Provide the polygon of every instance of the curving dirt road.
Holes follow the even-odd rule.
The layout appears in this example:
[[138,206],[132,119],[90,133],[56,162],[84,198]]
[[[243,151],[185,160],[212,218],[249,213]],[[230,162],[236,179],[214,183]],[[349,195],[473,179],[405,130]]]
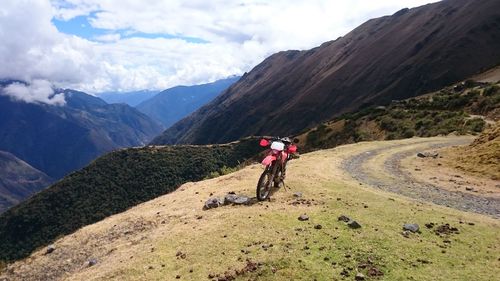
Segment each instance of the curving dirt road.
[[[465,211],[478,213],[500,218],[500,198],[497,193],[477,194],[460,190],[452,190],[444,187],[447,183],[423,181],[415,177],[409,169],[400,163],[405,159],[413,156],[416,163],[416,153],[423,151],[430,151],[445,147],[468,144],[472,141],[472,137],[460,137],[416,139],[405,142],[382,142],[376,147],[367,147],[359,153],[347,157],[341,164],[342,169],[359,182],[382,190],[399,194],[422,201],[429,202]],[[463,178],[468,176],[459,174],[455,177]],[[446,181],[454,181],[452,178]]]

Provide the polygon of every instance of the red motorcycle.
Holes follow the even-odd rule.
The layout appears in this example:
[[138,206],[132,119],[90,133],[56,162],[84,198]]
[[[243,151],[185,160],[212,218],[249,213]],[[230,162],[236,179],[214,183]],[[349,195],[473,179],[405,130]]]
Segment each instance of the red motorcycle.
[[266,147],[270,146],[270,149],[266,156],[261,163],[266,167],[259,179],[257,187],[257,199],[260,201],[266,200],[269,196],[273,187],[277,189],[282,185],[283,187],[286,171],[286,164],[297,151],[297,147],[294,143],[299,143],[296,138],[293,143],[288,137],[283,138],[274,138],[270,139],[262,138],[259,146]]

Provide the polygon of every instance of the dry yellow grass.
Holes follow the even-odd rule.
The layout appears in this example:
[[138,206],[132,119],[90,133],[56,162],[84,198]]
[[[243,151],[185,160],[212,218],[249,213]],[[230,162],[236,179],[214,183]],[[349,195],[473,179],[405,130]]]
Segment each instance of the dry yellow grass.
[[443,161],[447,166],[458,169],[466,173],[490,178],[491,180],[500,181],[500,121],[497,121],[492,127],[483,133],[470,145],[462,147],[444,149],[442,152],[445,157],[444,157]]
[[[253,165],[229,175],[196,183],[187,183],[176,191],[84,228],[55,242],[56,250],[47,256],[42,248],[28,258],[9,266],[7,278],[23,280],[45,280],[55,278],[71,280],[208,280],[210,274],[233,273],[245,267],[247,259],[261,263],[254,272],[247,272],[236,280],[340,280],[345,269],[351,281],[359,270],[366,275],[369,267],[373,266],[382,271],[386,280],[492,280],[500,275],[499,221],[485,216],[462,212],[444,207],[419,202],[359,185],[339,168],[342,159],[371,148],[383,147],[395,143],[406,143],[411,145],[416,139],[399,141],[362,143],[307,154],[289,164],[288,183],[290,190],[279,190],[270,201],[248,206],[226,206],[206,211],[202,210],[203,202],[212,195],[221,197],[229,191],[254,196],[256,182],[262,170],[259,165]],[[448,223],[459,228],[460,233],[441,237],[424,227],[429,221],[438,224]],[[421,234],[411,234],[408,239],[401,235],[401,225],[408,222],[417,223],[423,228]],[[362,224],[362,229],[352,230],[336,218],[342,214],[348,215]],[[293,192],[303,192],[304,204],[294,204]],[[298,221],[296,217],[306,212],[311,220],[304,222]],[[87,261],[92,258],[98,259],[96,265],[88,268]],[[321,229],[314,228],[320,223]]]

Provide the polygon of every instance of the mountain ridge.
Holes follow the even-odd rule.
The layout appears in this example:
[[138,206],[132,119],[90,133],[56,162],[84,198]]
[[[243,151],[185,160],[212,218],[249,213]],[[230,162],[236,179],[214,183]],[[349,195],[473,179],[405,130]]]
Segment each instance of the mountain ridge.
[[307,51],[289,51],[276,53],[270,56],[212,102],[175,124],[151,142],[155,144],[170,143],[190,143],[197,144],[227,142],[243,136],[268,134],[275,135],[290,135],[344,113],[373,104],[385,104],[394,99],[404,99],[443,87],[500,64],[500,5],[498,1],[445,0],[365,22],[345,36]]
[[67,89],[55,91],[64,93],[66,100],[66,105],[60,106],[13,101],[10,97],[0,94],[0,150],[8,151],[37,169],[56,179],[84,166],[90,161],[104,153],[120,147],[141,145],[146,143],[162,130],[162,126],[158,124],[142,113],[125,104],[108,104],[99,98],[77,91]]
[[176,122],[185,117],[200,107],[214,99],[218,95],[238,80],[240,77],[236,76],[231,78],[221,79],[210,83],[188,86],[178,86],[167,89],[142,102],[136,106],[137,109],[152,118],[161,122],[166,129]]

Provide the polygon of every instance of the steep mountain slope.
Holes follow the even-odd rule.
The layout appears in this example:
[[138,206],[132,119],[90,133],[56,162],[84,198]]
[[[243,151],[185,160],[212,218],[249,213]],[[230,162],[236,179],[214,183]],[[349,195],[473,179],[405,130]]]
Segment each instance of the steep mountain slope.
[[124,92],[126,93],[116,92],[108,92],[97,94],[98,97],[102,99],[108,103],[125,103],[129,105],[134,107],[146,100],[151,98],[156,95],[160,91],[141,90],[143,91]]
[[16,259],[29,255],[35,249],[50,242],[59,236],[71,233],[81,227],[93,223],[143,202],[172,191],[185,182],[200,180],[208,176],[217,175],[237,166],[262,150],[256,139],[246,139],[231,144],[212,146],[178,146],[130,148],[116,151],[99,158],[82,170],[75,172],[0,215],[0,261]]
[[479,134],[486,128],[496,121],[500,121],[500,83],[484,83],[468,80],[452,86],[444,88],[436,92],[400,101],[394,101],[386,106],[372,106],[357,112],[344,114],[298,135],[303,149],[310,150],[329,148],[344,144],[363,141],[401,139],[415,136],[424,137],[452,134]]
[[166,129],[176,122],[187,116],[199,108],[212,100],[223,91],[237,81],[241,77],[232,77],[226,79],[218,80],[214,82],[200,85],[188,86],[178,86],[163,91],[136,106],[138,110],[155,119],[161,121]]
[[32,167],[28,164],[8,152],[0,151],[0,214],[8,208],[22,201],[31,195],[50,185],[52,179],[42,172]]
[[[341,170],[341,164],[344,159],[369,151],[414,145],[423,139],[410,139],[401,141],[361,143],[303,155],[300,159],[290,162],[287,183],[290,189],[276,191],[271,201],[251,204],[247,206],[223,206],[206,211],[202,211],[203,201],[212,196],[221,197],[230,192],[254,197],[256,182],[262,170],[257,164],[225,176],[205,181],[184,184],[178,190],[81,229],[54,242],[52,252],[47,254],[47,248],[40,248],[28,258],[7,266],[0,279],[15,280],[215,280],[354,280],[358,273],[364,274],[364,280],[497,280],[500,273],[498,257],[500,253],[499,220],[407,198],[359,184]],[[337,219],[342,215],[350,217],[362,226],[357,229],[349,228],[345,221]],[[420,225],[418,233],[404,232],[402,228],[407,222]],[[308,216],[307,222],[296,219],[303,214]],[[431,143],[443,138],[425,140]],[[300,191],[301,197],[293,196]]]
[[229,141],[243,136],[267,134],[274,135],[290,135],[344,113],[371,104],[385,104],[394,99],[404,99],[440,88],[500,64],[500,0],[445,0],[440,2],[408,10],[404,9],[390,16],[369,20],[345,36],[307,51],[288,51],[275,54],[269,57],[212,102],[171,127],[161,136],[155,139],[152,143],[213,143]]
[[10,152],[37,169],[56,179],[65,175],[88,164],[91,160],[104,153],[120,147],[143,145],[149,141],[162,130],[162,126],[128,105],[122,104],[108,104],[102,100],[84,93],[71,90],[64,90],[67,105],[59,106],[14,101],[2,94],[0,88],[0,150]]

